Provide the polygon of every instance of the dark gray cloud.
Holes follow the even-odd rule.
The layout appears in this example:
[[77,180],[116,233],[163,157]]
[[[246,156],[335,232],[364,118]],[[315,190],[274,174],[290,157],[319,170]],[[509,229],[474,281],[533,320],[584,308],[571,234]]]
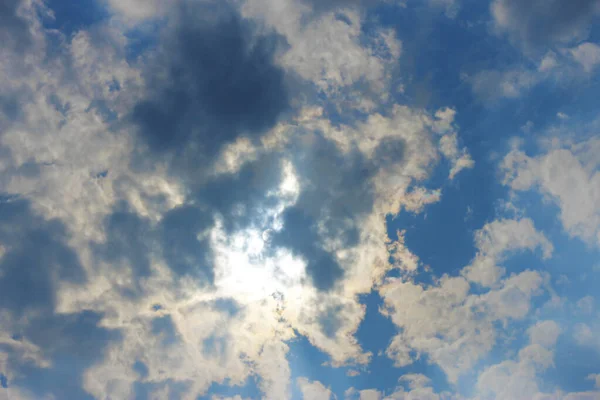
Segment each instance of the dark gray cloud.
[[[119,261],[131,267],[134,275],[141,280],[151,275],[151,261],[153,257],[162,258],[170,269],[178,276],[188,276],[196,279],[199,284],[212,285],[214,280],[214,268],[213,255],[209,240],[204,234],[215,226],[216,216],[220,216],[225,229],[228,234],[259,224],[267,210],[278,203],[277,195],[269,193],[276,190],[282,178],[280,156],[265,156],[256,161],[248,163],[235,173],[225,174],[196,185],[183,204],[166,212],[158,223],[154,223],[147,218],[138,214],[126,203],[118,204],[112,213],[105,218],[104,227],[107,238],[105,242],[92,244],[99,258],[114,265]],[[136,282],[135,286],[127,289],[127,294],[134,296],[140,295],[141,288]],[[146,198],[146,200],[164,206],[162,198]]]
[[224,228],[229,232],[243,229],[259,222],[263,214],[278,203],[278,196],[268,193],[276,191],[282,178],[281,160],[279,155],[269,155],[244,165],[239,172],[224,175],[208,183],[196,192],[194,201],[205,204],[212,212],[216,212],[224,218]]
[[158,152],[171,151],[198,159],[202,155],[214,155],[224,143],[230,142],[240,135],[257,135],[270,128],[288,107],[288,97],[284,81],[284,71],[274,64],[273,58],[277,43],[277,37],[257,35],[250,22],[244,20],[226,6],[192,6],[183,1],[178,13],[176,27],[165,36],[151,65],[146,71],[146,78],[152,88],[149,97],[135,105],[132,116],[141,136],[153,150]]
[[222,220],[225,231],[229,234],[252,227],[260,228],[269,223],[266,213],[280,202],[277,191],[282,178],[282,159],[286,158],[293,163],[300,179],[301,192],[296,204],[283,212],[283,229],[273,234],[269,244],[272,249],[285,248],[306,260],[308,274],[315,287],[324,291],[330,290],[345,273],[333,255],[324,249],[325,240],[333,239],[349,247],[359,243],[358,220],[372,211],[374,199],[373,195],[372,178],[377,170],[404,158],[404,143],[400,141],[383,142],[375,151],[377,160],[368,160],[357,151],[343,155],[335,144],[316,134],[313,145],[301,144],[296,140],[281,153],[261,156],[258,160],[246,163],[238,172],[221,175],[199,186],[188,197],[184,205],[167,212],[159,224],[153,227],[139,215],[129,212],[117,211],[106,220],[107,242],[99,247],[106,260],[126,259],[131,264],[136,275],[142,278],[149,274],[149,257],[153,254],[163,257],[169,267],[179,275],[193,276],[208,284],[212,284],[214,277],[214,263],[210,243],[200,235],[214,226],[217,215]]
[[147,277],[150,273],[150,258],[153,252],[154,233],[149,221],[138,215],[137,213],[125,210],[118,210],[108,216],[105,222],[105,228],[107,236],[107,241],[97,247],[97,251],[101,254],[106,261],[113,263],[119,261],[126,261],[132,268],[135,275],[141,277]]
[[318,321],[321,327],[323,332],[327,337],[331,338],[335,338],[339,330],[342,326],[344,321],[340,314],[344,311],[345,305],[337,304],[328,306],[324,312],[319,316]]
[[560,42],[568,42],[574,39],[580,39],[586,36],[600,4],[599,0],[496,0],[496,5],[501,7],[505,12],[505,22],[500,24],[502,28],[507,30],[512,39],[527,50],[534,50],[541,46],[545,46]]
[[[213,280],[213,261],[209,243],[198,239],[198,234],[214,225],[216,216],[221,216],[226,232],[230,233],[263,223],[266,211],[280,202],[274,193],[281,180],[281,159],[290,157],[301,178],[303,189],[297,205],[285,211],[283,230],[273,236],[272,248],[286,247],[307,260],[309,275],[317,288],[328,291],[344,274],[333,255],[324,250],[324,237],[334,238],[349,246],[357,244],[359,239],[355,221],[373,208],[373,197],[370,179],[378,166],[358,154],[342,155],[334,144],[322,138],[315,146],[292,145],[282,154],[264,156],[243,166],[239,172],[208,179],[200,170],[209,165],[223,145],[243,134],[253,139],[268,130],[290,108],[284,73],[273,61],[279,38],[257,34],[255,27],[226,6],[192,6],[186,1],[179,3],[174,26],[167,29],[154,55],[147,58],[149,66],[144,73],[150,88],[148,96],[136,104],[131,115],[140,137],[153,152],[142,155],[141,168],[151,168],[156,156],[169,156],[172,161],[170,172],[184,178],[193,189],[184,206],[170,212],[149,236],[140,232],[140,222],[130,215],[113,215],[106,226],[110,239],[102,251],[111,257],[128,258],[141,277],[147,270],[149,249],[159,249],[169,266],[179,274],[202,276],[207,283]],[[382,164],[390,157],[402,157],[402,145],[388,144],[377,151]],[[371,3],[362,1],[313,3],[319,9],[334,8],[346,4]],[[121,237],[145,236],[150,240],[143,243],[133,240],[125,245]],[[124,225],[115,230],[120,220]]]
[[10,360],[11,368],[15,369],[18,373],[13,381],[8,381],[8,386],[15,386],[24,387],[31,391],[37,398],[45,398],[50,397],[60,399],[94,399],[83,389],[82,377],[85,370],[101,359],[105,348],[112,341],[120,340],[121,336],[118,331],[104,328],[97,326],[103,316],[90,311],[84,311],[79,313],[58,315],[52,314],[36,317],[28,321],[14,336],[20,340],[26,340],[36,345],[43,350],[43,356],[52,362],[52,368],[40,368],[30,363],[22,363],[14,358]]
[[154,318],[151,322],[151,330],[152,334],[161,339],[162,345],[164,346],[168,346],[175,343],[179,341],[177,330],[172,320],[171,316],[167,315],[163,316]]
[[0,47],[0,55],[6,50],[9,50],[21,52],[31,45],[33,39],[29,30],[29,22],[18,14],[18,9],[21,3],[21,0],[2,0],[0,3],[0,43],[3,43]]
[[[32,343],[42,349],[43,357],[52,361],[52,369],[39,368],[30,361],[23,361],[5,343],[1,349],[8,355],[8,363],[15,376],[14,382],[5,377],[5,383],[9,388],[13,385],[25,387],[39,398],[51,395],[57,398],[70,398],[85,399],[91,397],[81,388],[81,377],[84,370],[98,360],[104,347],[109,341],[118,339],[118,332],[97,327],[102,315],[86,311],[75,314],[54,314],[55,298],[59,281],[84,284],[86,276],[76,253],[68,244],[68,234],[63,224],[56,220],[47,220],[33,212],[28,201],[5,195],[0,197],[0,240],[5,252],[0,261],[0,311],[7,311],[17,321],[14,327],[0,327],[4,330],[13,329],[7,333],[15,340]],[[11,376],[5,371],[0,371],[3,376]]]
[[54,305],[57,280],[80,283],[84,282],[86,277],[76,252],[67,245],[68,236],[64,225],[56,220],[46,220],[32,212],[29,202],[4,196],[0,201],[0,240],[6,252],[0,261],[0,307],[7,309],[16,316],[32,310],[52,310]]
[[291,207],[286,210],[283,216],[284,228],[274,236],[272,241],[273,245],[287,248],[297,255],[301,256],[307,261],[306,272],[311,278],[313,285],[320,290],[327,290],[331,289],[337,280],[343,276],[343,270],[337,263],[332,254],[323,249],[320,238],[317,232],[317,221],[306,214],[303,210],[296,207]]
[[0,95],[0,136],[4,132],[17,120],[21,118],[23,114],[19,96],[15,94],[9,94],[5,93]]
[[159,239],[162,245],[163,255],[171,269],[179,275],[190,275],[212,283],[214,276],[212,265],[212,257],[210,247],[207,239],[199,239],[198,235],[214,225],[214,220],[210,215],[194,206],[181,206],[169,211],[164,217],[159,227]]
[[104,227],[107,238],[105,242],[92,244],[96,254],[103,260],[115,265],[115,262],[123,262],[126,267],[130,267],[137,280],[133,287],[127,288],[125,294],[135,296],[141,293],[140,280],[151,275],[151,261],[153,257],[162,258],[177,276],[190,276],[196,278],[199,283],[212,284],[214,277],[210,247],[207,239],[199,239],[197,236],[214,225],[214,219],[194,205],[185,205],[172,209],[166,213],[158,224],[154,224],[148,219],[131,210],[126,204],[120,204],[115,209],[105,220]]
[[316,288],[329,291],[344,274],[342,267],[336,261],[334,255],[324,250],[324,242],[327,238],[339,241],[348,248],[359,243],[359,228],[356,223],[362,217],[371,212],[374,201],[374,190],[371,179],[381,163],[385,164],[389,157],[403,158],[403,146],[401,142],[388,144],[376,150],[383,154],[377,164],[366,159],[360,153],[342,154],[335,144],[321,137],[316,137],[316,143],[308,148],[297,147],[290,151],[295,167],[299,174],[302,191],[296,204],[283,212],[283,229],[272,236],[272,245],[276,247],[285,247],[307,260],[307,272]]

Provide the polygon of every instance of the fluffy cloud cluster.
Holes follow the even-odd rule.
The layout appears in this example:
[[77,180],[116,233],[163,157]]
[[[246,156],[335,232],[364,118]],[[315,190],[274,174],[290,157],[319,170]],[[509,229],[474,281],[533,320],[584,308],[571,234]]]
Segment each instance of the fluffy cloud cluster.
[[[8,3],[10,21],[1,33],[16,44],[3,52],[2,163],[2,251],[0,279],[2,302],[2,374],[14,398],[62,397],[129,398],[142,396],[196,398],[216,383],[240,384],[255,375],[266,398],[287,398],[290,394],[290,371],[287,360],[288,341],[301,334],[330,356],[332,364],[367,363],[371,354],[363,351],[353,335],[366,312],[356,295],[368,292],[390,267],[385,217],[404,207],[415,212],[439,198],[439,191],[419,187],[443,156],[452,164],[451,177],[473,164],[465,150],[459,148],[451,109],[435,113],[392,104],[363,120],[341,125],[332,123],[315,96],[324,90],[338,107],[371,110],[373,106],[352,98],[363,85],[373,102],[385,98],[385,86],[402,48],[389,30],[367,38],[360,30],[362,15],[353,8],[343,9],[343,18],[328,9],[313,11],[309,4],[282,3],[291,25],[268,13],[277,9],[257,2],[247,2],[240,13],[234,6],[182,1],[169,12],[155,2],[140,8],[133,2],[112,4],[119,12],[110,23],[98,24],[69,36],[45,27],[41,19],[54,17],[42,3],[25,1]],[[131,57],[121,22],[160,16],[166,19],[155,48]],[[324,389],[300,380],[303,391],[312,392]],[[280,46],[278,34],[287,38],[290,47]],[[329,39],[315,42],[315,31]]]
[[[503,268],[495,264],[502,254],[509,251],[532,249],[543,245],[545,256],[550,256],[552,249],[546,238],[534,229],[530,220],[501,220],[487,225],[476,234],[476,244],[479,251],[472,264],[463,269],[459,277],[443,276],[434,285],[426,286],[401,278],[389,278],[379,289],[385,305],[385,312],[400,330],[399,334],[393,338],[386,352],[399,367],[409,365],[417,358],[425,355],[430,362],[438,364],[446,373],[450,382],[456,382],[460,375],[470,371],[478,361],[492,349],[496,340],[496,326],[499,321],[504,324],[527,317],[532,297],[540,293],[544,285],[544,277],[536,271],[526,271],[505,277]],[[470,293],[473,285],[490,288],[482,293]]]
[[504,182],[514,190],[520,192],[537,189],[560,207],[560,220],[564,228],[570,235],[581,238],[591,244],[600,245],[600,211],[598,207],[600,200],[600,173],[598,169],[600,162],[599,152],[600,142],[597,138],[591,138],[582,142],[563,145],[550,149],[547,153],[532,157],[527,156],[519,147],[511,151],[503,160],[502,168],[505,173]]
[[[529,343],[518,351],[516,359],[503,361],[485,368],[479,375],[474,395],[467,398],[454,393],[448,392],[437,393],[431,386],[431,382],[426,376],[419,374],[408,374],[400,377],[398,387],[392,392],[387,394],[374,389],[368,389],[358,390],[351,387],[346,393],[347,400],[454,400],[483,400],[492,399],[507,400],[511,399],[570,400],[593,400],[599,398],[600,393],[592,391],[587,392],[565,393],[558,391],[551,393],[540,391],[538,384],[541,374],[553,365],[554,347],[562,329],[555,321],[538,321],[528,329]],[[591,380],[597,379],[597,375],[593,374],[587,378]]]

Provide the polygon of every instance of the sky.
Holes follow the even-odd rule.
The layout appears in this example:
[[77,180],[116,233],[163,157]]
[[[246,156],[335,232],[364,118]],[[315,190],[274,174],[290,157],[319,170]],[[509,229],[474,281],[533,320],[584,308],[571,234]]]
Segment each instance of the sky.
[[589,0],[0,0],[0,400],[66,399],[311,400],[600,400],[600,155],[600,1]]

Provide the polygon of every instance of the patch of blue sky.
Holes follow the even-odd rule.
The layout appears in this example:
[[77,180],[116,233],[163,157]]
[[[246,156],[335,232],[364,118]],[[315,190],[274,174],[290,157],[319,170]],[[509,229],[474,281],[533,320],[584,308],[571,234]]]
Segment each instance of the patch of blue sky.
[[108,18],[110,14],[104,2],[97,0],[79,0],[75,1],[55,0],[48,0],[44,3],[53,13],[54,18],[44,18],[42,21],[45,28],[59,30],[69,37],[75,34],[80,30],[85,29]]
[[161,20],[150,20],[138,24],[127,31],[124,34],[127,39],[126,49],[126,58],[129,63],[134,63],[149,50],[153,49],[158,44],[159,34],[165,22]]
[[[292,392],[293,399],[302,399],[302,395],[295,382],[297,378],[303,377],[313,381],[320,381],[330,388],[332,392],[339,398],[344,398],[344,393],[348,388],[353,387],[358,390],[375,389],[385,393],[392,393],[396,387],[400,385],[398,378],[404,374],[413,373],[421,373],[432,379],[432,386],[437,391],[449,390],[450,388],[443,371],[436,365],[428,362],[427,358],[424,354],[412,364],[402,368],[394,366],[394,362],[385,353],[391,339],[398,333],[397,329],[390,320],[379,312],[382,300],[376,291],[369,294],[361,296],[361,303],[366,305],[366,314],[357,331],[356,336],[363,350],[372,352],[372,359],[366,367],[350,366],[335,368],[328,365],[330,357],[315,347],[304,337],[300,337],[288,343],[290,350],[288,354],[288,359],[291,368],[293,385]],[[357,376],[351,373],[358,372]]]
[[400,9],[392,7],[378,15],[379,22],[384,26],[393,27],[403,45],[399,65],[403,75],[411,78],[405,81],[405,96],[412,101],[413,105],[435,109],[446,106],[452,106],[466,111],[473,103],[470,86],[464,78],[463,73],[468,74],[492,67],[496,68],[511,64],[520,59],[519,54],[503,40],[489,35],[486,24],[481,20],[488,15],[487,4],[484,8],[475,4],[463,6],[465,20],[477,22],[470,25],[453,20],[424,7],[425,2],[409,2],[408,7]]
[[403,211],[396,218],[388,218],[388,234],[393,238],[397,230],[406,229],[405,242],[408,249],[418,256],[423,264],[430,266],[435,275],[439,276],[445,273],[456,275],[460,269],[468,264],[475,254],[473,234],[475,230],[479,229],[494,216],[494,206],[495,202],[494,191],[502,191],[494,184],[495,180],[482,181],[480,177],[481,169],[463,171],[456,177],[454,182],[442,186],[442,196],[439,202],[429,205],[419,214]]
[[[540,380],[544,382],[551,382],[561,389],[566,392],[577,392],[593,390],[595,384],[587,378],[590,374],[597,374],[600,367],[600,353],[596,350],[588,348],[577,343],[573,338],[572,333],[568,331],[559,337],[556,346],[554,360],[554,367],[549,369],[540,375]],[[568,325],[563,327],[568,329]]]
[[367,295],[361,296],[361,303],[366,304],[366,314],[357,331],[356,336],[363,349],[372,352],[372,359],[367,369],[368,372],[364,372],[354,378],[351,385],[358,389],[365,389],[374,388],[382,391],[393,389],[399,376],[401,375],[401,368],[395,367],[393,361],[384,353],[393,337],[397,334],[397,329],[390,319],[381,314],[379,310],[382,304],[382,300],[376,290]]
[[352,385],[354,378],[346,375],[348,368],[344,367],[340,368],[334,368],[326,364],[331,361],[329,356],[311,344],[306,337],[298,335],[298,337],[288,342],[289,350],[287,358],[291,369],[292,391],[292,399],[302,399],[302,395],[296,382],[297,378],[304,377],[312,381],[321,381],[325,386],[330,386],[333,393],[343,395],[343,392]]

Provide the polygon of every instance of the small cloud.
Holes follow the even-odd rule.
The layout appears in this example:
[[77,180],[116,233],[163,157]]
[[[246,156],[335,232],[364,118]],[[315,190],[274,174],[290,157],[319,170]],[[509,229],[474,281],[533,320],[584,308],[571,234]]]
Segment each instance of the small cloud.
[[588,315],[592,314],[594,311],[594,298],[591,296],[586,296],[577,301],[576,306],[578,312],[581,313]]
[[568,285],[572,282],[570,280],[566,275],[562,274],[556,279],[556,284],[561,286]]
[[529,120],[520,128],[524,133],[530,133],[532,130],[534,126],[534,124],[533,122]]
[[595,388],[600,389],[600,374],[590,374],[585,378],[588,380],[590,380],[594,382],[594,384]]
[[583,68],[585,72],[589,73],[593,71],[600,63],[600,46],[596,44],[590,42],[586,42],[579,45],[569,50],[570,53],[574,60],[580,64]]
[[556,54],[553,52],[548,52],[543,58],[538,67],[538,71],[543,72],[545,72],[555,68],[558,64],[557,57],[556,59]]
[[566,120],[569,119],[569,116],[566,114],[562,112],[558,112],[557,115],[558,118],[562,120]]

